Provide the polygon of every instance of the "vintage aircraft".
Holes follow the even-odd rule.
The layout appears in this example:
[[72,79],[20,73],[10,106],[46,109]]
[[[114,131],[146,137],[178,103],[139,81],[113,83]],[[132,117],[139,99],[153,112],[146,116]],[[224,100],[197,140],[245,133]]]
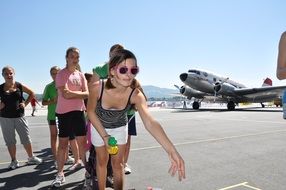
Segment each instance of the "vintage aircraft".
[[244,85],[229,79],[228,77],[223,77],[213,73],[199,69],[191,69],[186,73],[180,74],[180,79],[185,85],[179,88],[176,84],[175,86],[180,90],[180,94],[184,95],[189,99],[194,98],[193,109],[199,109],[201,101],[212,101],[224,103],[227,103],[228,110],[234,110],[236,105],[239,103],[261,103],[262,107],[264,107],[263,102],[269,102],[281,97],[284,90],[286,86],[272,86],[272,81],[268,78],[264,80],[262,87],[252,88],[248,88]]

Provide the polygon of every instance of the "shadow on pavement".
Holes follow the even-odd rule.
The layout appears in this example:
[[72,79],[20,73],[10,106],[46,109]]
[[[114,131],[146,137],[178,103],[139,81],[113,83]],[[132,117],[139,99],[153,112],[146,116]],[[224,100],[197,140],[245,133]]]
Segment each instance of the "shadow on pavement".
[[[48,173],[55,169],[51,168],[53,167],[49,167],[47,170],[47,165],[51,165],[50,163],[46,163],[45,161],[45,163],[38,165],[35,167],[34,171],[30,172],[26,172],[24,173],[18,174],[8,177],[1,177],[0,182],[1,183],[5,183],[4,188],[5,189],[16,189],[24,187],[28,187],[31,188],[37,186],[40,182],[44,181],[51,180],[54,178],[54,173]],[[11,171],[7,169],[3,169],[2,170],[6,170],[7,172]],[[22,168],[28,165],[24,165],[20,167]],[[2,174],[3,171],[1,171]]]
[[[52,159],[50,147],[39,151],[35,151],[34,154],[39,157],[43,159],[43,163],[38,165],[31,165],[23,164],[18,168],[14,170],[10,170],[7,168],[0,169],[0,174],[7,174],[6,177],[1,176],[0,180],[0,184],[4,184],[4,186],[0,187],[0,190],[7,190],[23,188],[38,189],[51,189],[50,184],[55,178],[57,171],[54,167],[54,160]],[[83,189],[83,180],[81,181],[69,182],[63,185],[60,189]],[[65,170],[65,176],[67,177],[80,170],[79,168],[78,170],[68,171]],[[47,184],[48,181],[48,185],[44,186],[42,185]],[[20,171],[22,173],[16,173]],[[11,172],[11,174],[8,173]]]

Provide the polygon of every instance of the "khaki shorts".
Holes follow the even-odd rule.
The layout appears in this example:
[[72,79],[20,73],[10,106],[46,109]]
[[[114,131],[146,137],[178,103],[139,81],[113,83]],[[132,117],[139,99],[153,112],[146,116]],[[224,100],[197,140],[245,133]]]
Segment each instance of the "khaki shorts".
[[22,145],[30,144],[31,143],[31,139],[29,133],[28,123],[25,117],[13,118],[6,118],[0,117],[0,123],[2,130],[3,137],[6,144],[6,146],[16,145],[16,131],[18,134]]

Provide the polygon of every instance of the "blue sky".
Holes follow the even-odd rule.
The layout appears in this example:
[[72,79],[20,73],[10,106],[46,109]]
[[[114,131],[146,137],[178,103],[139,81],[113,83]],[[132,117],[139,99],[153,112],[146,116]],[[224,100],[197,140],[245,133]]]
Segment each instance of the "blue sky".
[[[42,1],[30,0],[26,1],[18,0],[0,1],[0,46],[1,68],[6,65],[12,65],[16,70],[16,80],[25,84],[30,87],[37,93],[42,93],[44,86],[52,80],[49,74],[49,68],[55,65],[65,67],[65,52],[68,47],[75,46],[79,48],[81,52],[80,62],[83,72],[90,72],[93,67],[107,61],[109,48],[116,43],[120,43],[134,52],[138,59],[140,70],[138,78],[143,85],[153,85],[161,87],[174,89],[173,84],[182,85],[178,75],[192,68],[199,68],[206,69],[218,74],[229,77],[250,87],[260,86],[266,77],[272,78],[274,85],[282,85],[286,82],[276,80],[276,71],[278,43],[281,33],[286,30],[286,1],[282,0],[186,0],[143,0],[139,1],[131,0],[93,0],[78,1],[70,0],[56,0]],[[0,82],[5,81],[1,77]]]

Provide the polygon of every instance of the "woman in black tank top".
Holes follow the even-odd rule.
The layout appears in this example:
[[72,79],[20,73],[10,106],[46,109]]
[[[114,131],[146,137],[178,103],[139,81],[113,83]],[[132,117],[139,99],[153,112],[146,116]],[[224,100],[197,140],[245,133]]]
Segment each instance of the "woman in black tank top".
[[[2,129],[2,133],[9,152],[11,158],[11,162],[8,168],[11,169],[15,169],[19,167],[19,163],[16,157],[16,136],[10,134],[15,134],[16,130],[24,147],[27,153],[28,157],[28,164],[40,164],[43,160],[33,155],[33,151],[28,127],[28,124],[24,115],[24,111],[25,107],[29,104],[34,95],[33,91],[25,85],[15,81],[14,76],[15,76],[15,72],[13,68],[8,66],[2,68],[2,75],[5,81],[4,83],[0,85],[0,125]],[[23,97],[23,92],[28,93],[28,97],[25,101]]]
[[[185,179],[185,166],[184,161],[174,146],[165,133],[161,126],[150,114],[148,110],[146,100],[144,94],[136,87],[140,86],[135,78],[139,70],[136,58],[132,52],[124,49],[116,51],[110,59],[109,62],[109,76],[106,82],[97,82],[89,89],[90,93],[88,98],[87,113],[90,120],[102,141],[102,145],[96,147],[97,157],[96,165],[98,173],[97,177],[98,181],[99,190],[104,190],[105,188],[106,168],[108,160],[108,151],[107,153],[109,135],[108,132],[117,128],[123,125],[127,116],[127,112],[129,106],[133,106],[138,110],[145,127],[163,147],[171,160],[171,165],[169,171],[172,176],[178,173],[179,180]],[[124,180],[123,169],[124,161],[123,156],[126,148],[126,144],[119,144],[118,147],[119,150],[117,154],[111,156],[114,175],[114,189],[120,190],[124,188]]]

